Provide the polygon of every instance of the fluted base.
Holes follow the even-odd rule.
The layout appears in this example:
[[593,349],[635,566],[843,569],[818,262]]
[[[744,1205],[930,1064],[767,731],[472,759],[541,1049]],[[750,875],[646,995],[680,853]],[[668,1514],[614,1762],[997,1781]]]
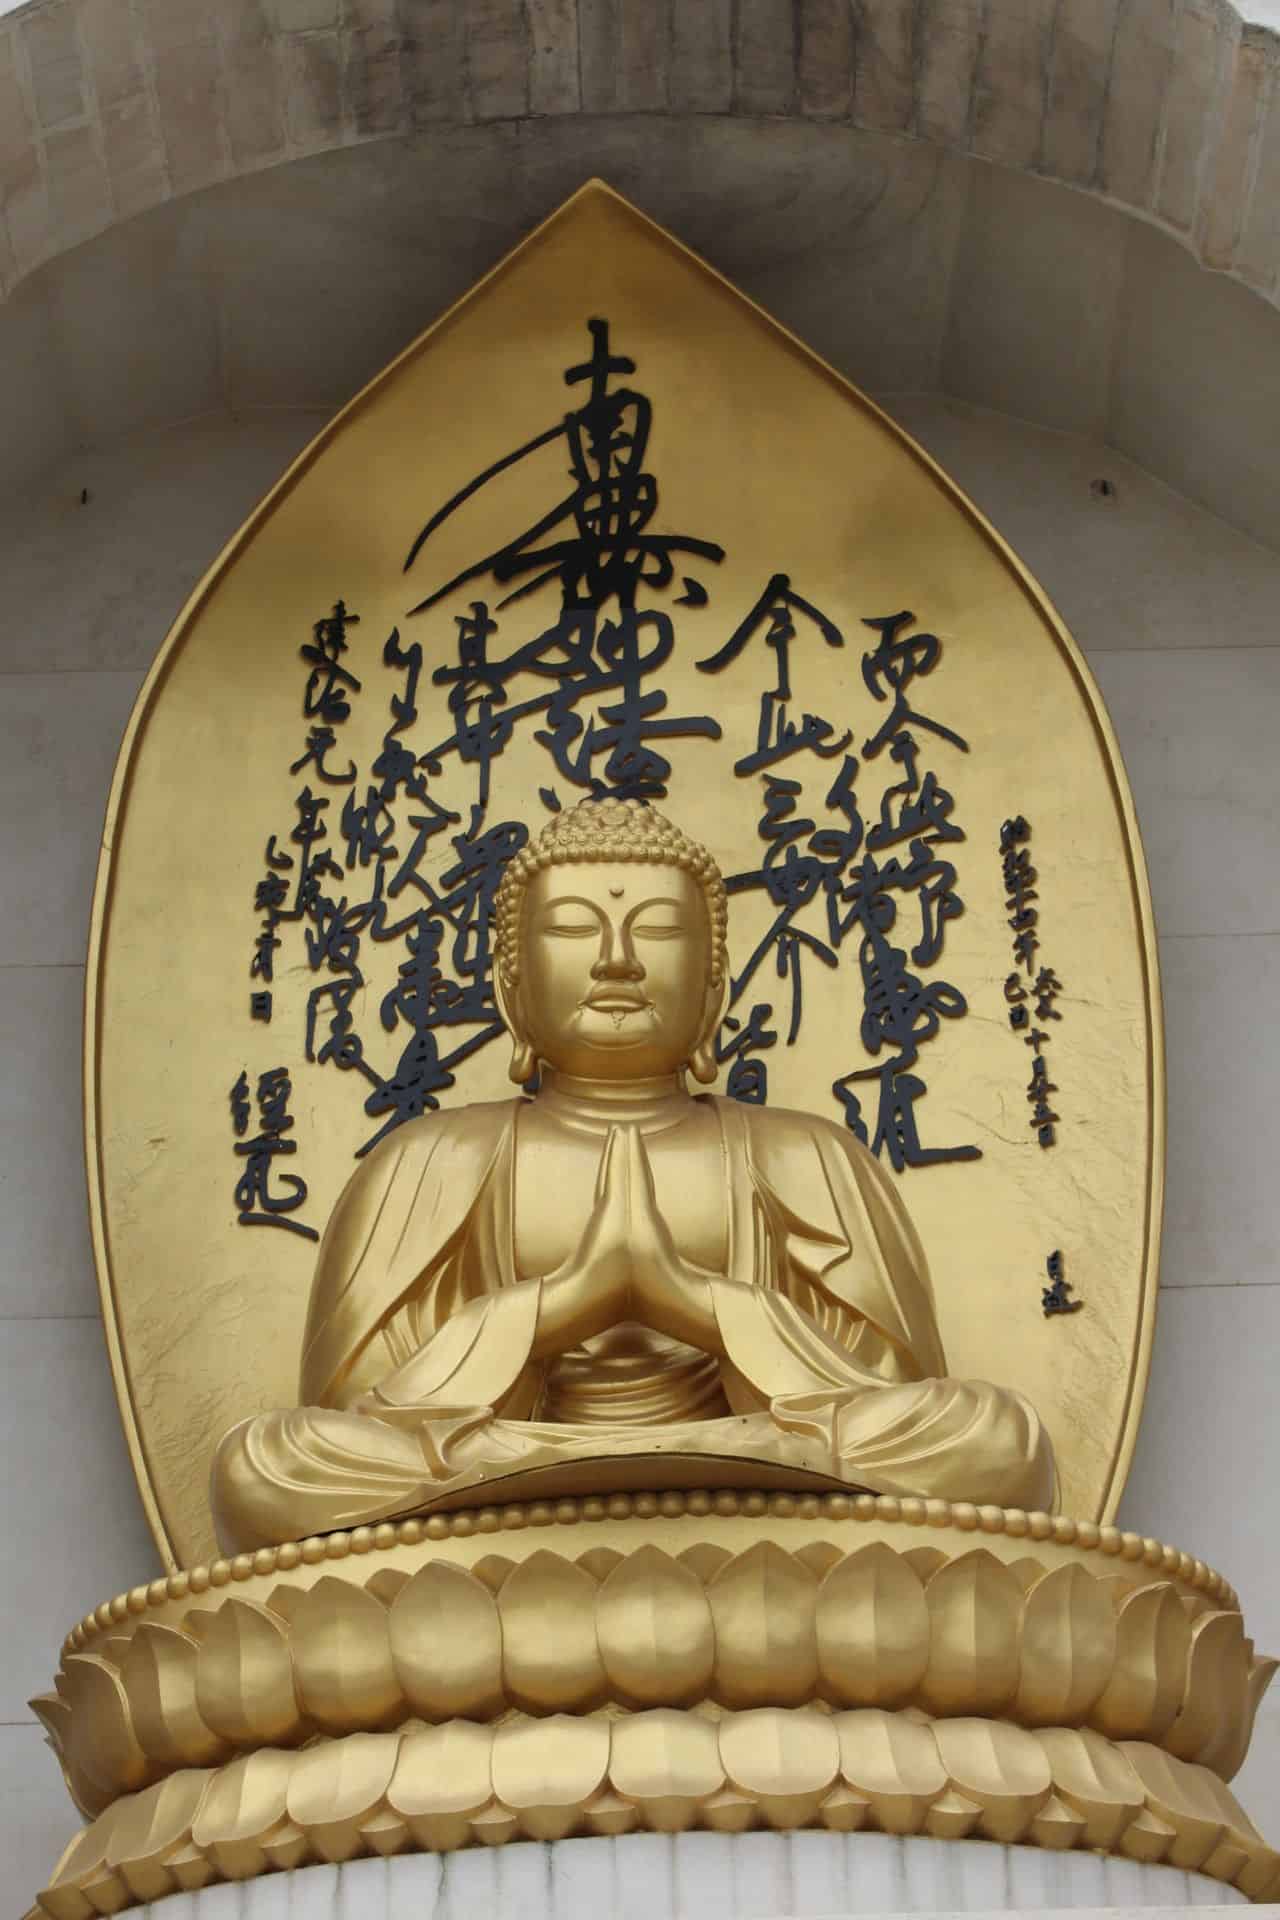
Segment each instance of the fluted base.
[[1036,1848],[882,1835],[802,1833],[640,1835],[531,1844],[304,1869],[206,1893],[165,1899],[144,1908],[138,1920],[231,1920],[269,1920],[463,1920],[718,1920],[813,1920],[884,1913],[991,1912],[1141,1908],[1151,1913],[1247,1901],[1244,1895],[1202,1875],[1090,1853],[1050,1854]]

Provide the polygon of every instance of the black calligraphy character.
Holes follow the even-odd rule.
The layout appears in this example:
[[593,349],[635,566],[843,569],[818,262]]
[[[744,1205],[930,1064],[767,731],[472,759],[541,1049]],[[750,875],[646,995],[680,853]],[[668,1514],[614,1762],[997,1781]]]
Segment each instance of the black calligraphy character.
[[333,724],[346,721],[351,710],[348,694],[360,691],[361,682],[339,663],[348,649],[347,628],[359,623],[359,616],[349,613],[342,600],[337,600],[331,615],[316,622],[313,628],[313,642],[300,647],[301,656],[312,665],[304,693],[303,711],[306,718]]
[[1041,968],[1034,983],[1033,991],[1036,998],[1036,1019],[1050,1019],[1060,1021],[1063,1015],[1053,1007],[1052,1003],[1062,990],[1061,984],[1052,968]]
[[805,750],[823,759],[845,752],[852,735],[848,732],[833,740],[833,724],[817,715],[806,713],[798,724],[789,718],[788,703],[791,698],[790,647],[798,632],[792,615],[797,612],[814,625],[828,646],[842,648],[845,641],[838,627],[813,604],[793,590],[787,573],[777,573],[770,578],[758,600],[717,653],[697,663],[700,671],[717,672],[735,660],[754,635],[763,627],[765,643],[776,655],[776,685],[761,695],[756,750],[735,762],[735,773],[743,777]]
[[281,944],[280,938],[272,930],[279,917],[277,916],[255,936],[254,952],[250,967],[250,977],[271,981],[274,973],[274,956]]
[[[953,796],[938,784],[935,774],[928,769],[921,780],[917,772],[918,746],[913,736],[905,731],[894,735],[890,745],[890,757],[904,768],[903,780],[884,789],[881,799],[880,822],[868,831],[867,844],[872,851],[880,851],[905,839],[922,835],[930,843],[964,840],[963,830],[949,819],[954,805]],[[900,803],[896,818],[892,812],[895,800]]]
[[443,807],[427,792],[421,798],[427,812],[408,816],[406,824],[414,830],[414,839],[388,886],[388,896],[395,899],[406,886],[411,885],[434,901],[436,896],[431,886],[421,875],[419,869],[433,838],[451,826],[459,823],[459,815]]
[[416,698],[423,657],[421,644],[412,643],[407,647],[401,647],[398,628],[393,630],[383,648],[383,664],[391,668],[404,671],[406,676],[403,694],[391,696],[390,708],[394,724],[391,731],[398,734],[411,726],[418,716]]
[[1045,1317],[1067,1314],[1078,1311],[1085,1303],[1081,1300],[1071,1300],[1067,1297],[1073,1290],[1071,1282],[1065,1281],[1062,1252],[1056,1251],[1047,1256],[1046,1269],[1051,1285],[1041,1290],[1042,1306]]
[[880,883],[884,889],[915,893],[919,908],[921,923],[921,937],[911,951],[911,958],[919,966],[931,966],[943,950],[947,922],[964,912],[963,902],[955,891],[956,870],[952,864],[935,856],[929,841],[913,840],[909,848],[910,860],[905,866],[895,858],[880,868]]
[[[832,842],[830,831],[815,832],[815,819],[796,815],[796,802],[801,783],[769,774],[764,776],[764,808],[758,831],[768,847],[761,867],[755,871],[737,874],[726,880],[726,890],[731,893],[762,887],[779,912],[731,984],[730,1005],[734,1007],[769,952],[774,954],[778,978],[789,982],[791,1005],[786,1045],[795,1044],[802,1018],[802,954],[808,951],[830,968],[839,964],[832,948],[809,931],[794,926],[795,915],[815,897],[842,856],[836,844],[819,847],[819,841]],[[807,846],[802,853],[798,842],[807,839]],[[843,846],[843,835],[834,839]]]
[[[343,974],[324,982],[309,993],[307,1005],[305,1032],[305,1057],[318,1065],[333,1064],[340,1072],[355,1071],[375,1085],[381,1085],[379,1076],[366,1060],[363,1041],[356,1029],[351,1005],[363,985],[362,976],[358,972]],[[317,1047],[317,1030],[324,1011],[329,1015],[327,1038]]]
[[330,852],[322,844],[327,838],[327,827],[322,817],[329,805],[328,799],[318,796],[307,786],[295,799],[298,820],[289,838],[302,849],[298,873],[292,917],[296,917],[308,911],[315,899],[322,877],[342,878],[342,871]]
[[743,1104],[762,1105],[767,1103],[768,1083],[767,1062],[757,1057],[777,1044],[777,1032],[765,1025],[772,1015],[772,1005],[757,1002],[752,1008],[745,1024],[730,1013],[726,1013],[716,1040],[716,1058],[718,1063],[731,1062],[726,1084],[726,1096]]
[[381,863],[398,857],[396,848],[391,844],[391,837],[395,830],[395,820],[382,790],[371,784],[363,802],[358,802],[354,793],[348,795],[344,803],[340,824],[345,841],[345,865],[348,873],[357,867],[366,867],[372,863],[379,868]]
[[229,1093],[229,1102],[231,1111],[233,1130],[237,1138],[242,1138],[246,1132],[252,1112],[247,1072],[243,1069]]
[[1004,997],[1008,1007],[1009,1025],[1017,1032],[1027,1027],[1029,1023],[1029,1011],[1025,1003],[1027,995],[1016,971],[1008,975],[1004,983]]
[[[399,1124],[439,1105],[436,1095],[454,1084],[458,1066],[505,1031],[494,1001],[491,977],[492,908],[505,866],[528,840],[525,825],[508,821],[475,838],[460,834],[452,843],[459,859],[434,884],[416,872],[407,877],[429,903],[392,925],[381,914],[370,931],[377,942],[405,938],[408,958],[401,964],[397,983],[381,1001],[380,1020],[387,1033],[408,1025],[411,1034],[390,1077],[377,1081],[364,1106],[371,1118],[385,1118],[384,1124],[358,1151],[365,1154]],[[446,1053],[440,1047],[441,1028],[476,1028]],[[442,965],[443,944],[448,936],[451,978]],[[444,815],[429,822],[434,832],[451,816]]]
[[[649,532],[658,500],[656,479],[644,471],[653,407],[646,396],[630,388],[609,389],[614,375],[635,373],[635,361],[610,352],[608,320],[590,319],[591,357],[565,372],[566,385],[588,384],[585,404],[486,469],[440,508],[416,538],[404,565],[407,572],[433,532],[484,485],[537,450],[563,437],[567,441],[572,490],[509,543],[457,574],[412,611],[421,613],[467,581],[488,573],[501,584],[533,573],[507,600],[535,591],[549,579],[559,579],[566,607],[599,606],[613,596],[621,607],[633,606],[639,581],[661,588],[672,580],[674,553],[693,553],[717,563],[724,555],[719,545],[689,536]],[[540,544],[569,521],[573,530]]]
[[[515,538],[458,573],[413,609],[421,614],[469,581],[487,575],[502,586],[517,581],[498,608],[555,581],[562,605],[557,621],[506,660],[490,661],[482,646],[492,629],[486,602],[473,602],[474,630],[463,627],[459,666],[436,674],[454,680],[458,732],[435,753],[452,748],[478,762],[486,796],[489,765],[520,718],[544,711],[548,725],[536,738],[550,749],[564,778],[589,791],[652,799],[664,794],[671,764],[649,743],[679,734],[719,738],[720,728],[709,716],[667,717],[667,695],[650,682],[671,651],[673,629],[666,613],[637,609],[637,593],[671,585],[676,554],[692,553],[717,562],[724,556],[719,545],[690,536],[653,531],[658,499],[656,479],[644,469],[653,411],[649,399],[631,387],[611,388],[614,376],[635,372],[634,362],[610,351],[608,322],[592,319],[592,356],[564,374],[569,386],[588,385],[583,405],[485,470],[441,507],[416,538],[406,561],[407,571],[435,530],[496,476],[558,439],[566,442],[571,489]],[[553,691],[497,712],[509,680],[525,670],[557,682]],[[705,590],[685,575],[680,605],[705,603]],[[602,703],[588,720],[579,710],[588,700]],[[616,603],[616,617],[602,617],[610,601]]]
[[922,632],[907,634],[902,630],[914,624],[915,614],[905,610],[890,617],[863,620],[864,625],[881,634],[878,646],[862,658],[862,676],[869,691],[878,702],[893,696],[893,706],[883,725],[864,743],[863,758],[873,758],[908,722],[928,729],[964,751],[968,751],[967,742],[954,731],[914,710],[907,701],[907,690],[914,680],[932,673],[941,655],[941,643],[935,634]]
[[336,735],[332,727],[325,725],[312,726],[308,733],[305,752],[290,768],[290,773],[296,775],[306,767],[314,764],[319,778],[330,784],[345,785],[355,782],[356,774],[355,762],[350,761],[346,774],[332,772],[327,765],[327,755],[336,743]]
[[402,1023],[412,1029],[409,1041],[402,1050],[393,1073],[366,1098],[364,1111],[372,1117],[388,1116],[384,1124],[358,1151],[362,1157],[394,1128],[439,1106],[438,1093],[455,1084],[455,1075],[441,1061],[437,1026],[438,996],[445,979],[437,961],[445,929],[443,921],[424,911],[417,913],[406,938],[407,958],[399,967],[396,985],[384,996],[379,1010],[382,1027],[390,1034]]
[[[904,877],[896,862],[883,872],[868,851],[848,885],[830,890],[828,901],[831,937],[836,944],[856,930],[864,1003],[860,1032],[864,1049],[875,1058],[889,1048],[893,1056],[876,1067],[850,1072],[834,1083],[833,1090],[845,1108],[846,1120],[877,1156],[886,1149],[894,1169],[981,1157],[978,1147],[927,1148],[921,1144],[914,1108],[928,1086],[913,1070],[921,1047],[937,1033],[941,1020],[959,1018],[968,1007],[961,990],[946,981],[923,982],[906,968],[906,953],[889,939],[898,915],[890,889]],[[873,1078],[879,1082],[879,1104],[875,1132],[868,1141],[853,1083]]]
[[[587,617],[586,634],[593,638],[601,667],[587,670],[578,684],[569,681],[553,698],[547,708],[548,727],[534,736],[550,750],[564,777],[594,793],[613,792],[625,798],[663,798],[671,763],[648,744],[654,739],[681,736],[721,737],[721,728],[709,715],[662,719],[668,696],[658,688],[644,692],[641,683],[669,658],[675,640],[672,624],[666,613],[625,608],[616,621],[606,620],[597,626],[594,612]],[[577,709],[587,694],[617,696],[598,708],[599,718],[584,722]],[[606,754],[602,780],[593,773],[596,759]],[[642,636],[650,630],[656,638],[646,652]]]
[[251,1139],[247,1139],[250,1111],[247,1074],[242,1071],[230,1093],[236,1155],[246,1163],[233,1191],[239,1225],[281,1228],[313,1241],[319,1237],[316,1229],[289,1217],[305,1204],[308,1193],[306,1182],[298,1175],[281,1172],[276,1177],[283,1192],[272,1188],[274,1161],[297,1152],[297,1141],[286,1137],[295,1125],[287,1110],[292,1088],[286,1069],[280,1066],[258,1076],[256,1092],[260,1131]]
[[456,725],[454,740],[462,762],[479,766],[476,826],[487,811],[492,764],[508,743],[514,728],[514,717],[497,711],[507,702],[503,666],[495,667],[488,658],[488,641],[499,629],[484,600],[475,600],[468,614],[455,616],[458,633],[458,664],[436,668],[432,677],[435,684],[452,686],[447,703]]
[[420,769],[420,761],[393,730],[385,734],[381,750],[371,765],[371,773],[377,784],[376,793],[386,803],[394,802],[401,791],[411,798],[421,801],[427,800],[427,782]]
[[1036,1053],[1033,1057],[1031,1078],[1025,1096],[1033,1111],[1028,1124],[1035,1129],[1040,1147],[1046,1148],[1054,1144],[1056,1138],[1055,1127],[1060,1120],[1059,1114],[1050,1107],[1049,1096],[1058,1091],[1056,1084],[1049,1082],[1047,1062],[1042,1054]]

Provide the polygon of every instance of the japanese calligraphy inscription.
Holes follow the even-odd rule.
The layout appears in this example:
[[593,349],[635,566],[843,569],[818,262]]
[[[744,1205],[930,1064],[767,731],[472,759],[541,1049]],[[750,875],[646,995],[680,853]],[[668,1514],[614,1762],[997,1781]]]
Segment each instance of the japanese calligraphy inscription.
[[[509,1094],[493,978],[493,905],[505,869],[551,818],[590,796],[669,804],[715,854],[732,904],[728,1002],[714,1042],[719,1093],[746,1106],[801,1108],[851,1130],[897,1183],[931,1258],[944,1340],[956,1370],[1025,1391],[1056,1434],[1065,1501],[1080,1513],[1114,1508],[1142,1400],[1158,1225],[1160,1048],[1145,878],[1122,769],[1080,656],[1014,560],[932,465],[863,399],[609,190],[593,185],[339,416],[244,529],[179,619],[141,701],[121,762],[94,925],[91,1152],[98,1258],[117,1351],[165,1348],[195,1375],[252,1299],[259,1333],[202,1392],[199,1435],[163,1392],[135,1405],[121,1365],[122,1396],[153,1526],[179,1557],[207,1546],[203,1481],[217,1436],[256,1410],[288,1403],[315,1242],[347,1177],[375,1145],[427,1111]],[[1046,1320],[1025,1275],[1044,1270],[1045,1245],[1063,1250],[1090,1311]],[[1043,717],[1034,768],[1005,688],[1032,650]],[[200,1280],[164,1298],[144,1280],[177,1236]],[[159,853],[176,814],[203,854],[177,871]],[[224,742],[217,779],[191,774],[202,743]]]

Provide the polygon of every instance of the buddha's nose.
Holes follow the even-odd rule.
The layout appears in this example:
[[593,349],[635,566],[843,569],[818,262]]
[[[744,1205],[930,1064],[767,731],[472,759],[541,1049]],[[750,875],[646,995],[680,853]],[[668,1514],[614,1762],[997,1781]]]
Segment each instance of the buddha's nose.
[[591,968],[592,978],[599,980],[637,980],[644,977],[644,969],[634,948],[625,935],[610,930],[606,935],[598,955]]

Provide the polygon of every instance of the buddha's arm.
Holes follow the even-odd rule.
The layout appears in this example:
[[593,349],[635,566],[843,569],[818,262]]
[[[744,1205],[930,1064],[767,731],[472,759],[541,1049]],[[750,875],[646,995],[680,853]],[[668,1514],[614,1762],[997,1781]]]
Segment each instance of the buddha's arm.
[[879,1387],[944,1372],[923,1254],[892,1186],[864,1153],[856,1159],[831,1131],[800,1117],[778,1116],[770,1131],[772,1149],[765,1168],[752,1177],[743,1163],[738,1178],[758,1181],[754,1230],[738,1233],[731,1272],[706,1273],[682,1261],[660,1216],[642,1147],[636,1148],[632,1233],[635,1314],[659,1330],[726,1361],[726,1385],[735,1377],[759,1399],[855,1386]]
[[500,1292],[475,1298],[450,1317],[426,1344],[354,1402],[355,1409],[387,1419],[433,1406],[487,1406],[517,1416],[522,1410],[511,1403],[529,1366],[555,1357],[614,1324],[617,1317],[606,1290],[590,1273],[574,1268],[547,1277],[522,1280]]
[[355,1403],[361,1410],[386,1418],[430,1406],[488,1406],[515,1413],[512,1403],[529,1368],[562,1353],[625,1319],[632,1288],[631,1225],[625,1143],[612,1136],[602,1157],[595,1204],[579,1247],[552,1274],[524,1279],[468,1301],[420,1348]]

